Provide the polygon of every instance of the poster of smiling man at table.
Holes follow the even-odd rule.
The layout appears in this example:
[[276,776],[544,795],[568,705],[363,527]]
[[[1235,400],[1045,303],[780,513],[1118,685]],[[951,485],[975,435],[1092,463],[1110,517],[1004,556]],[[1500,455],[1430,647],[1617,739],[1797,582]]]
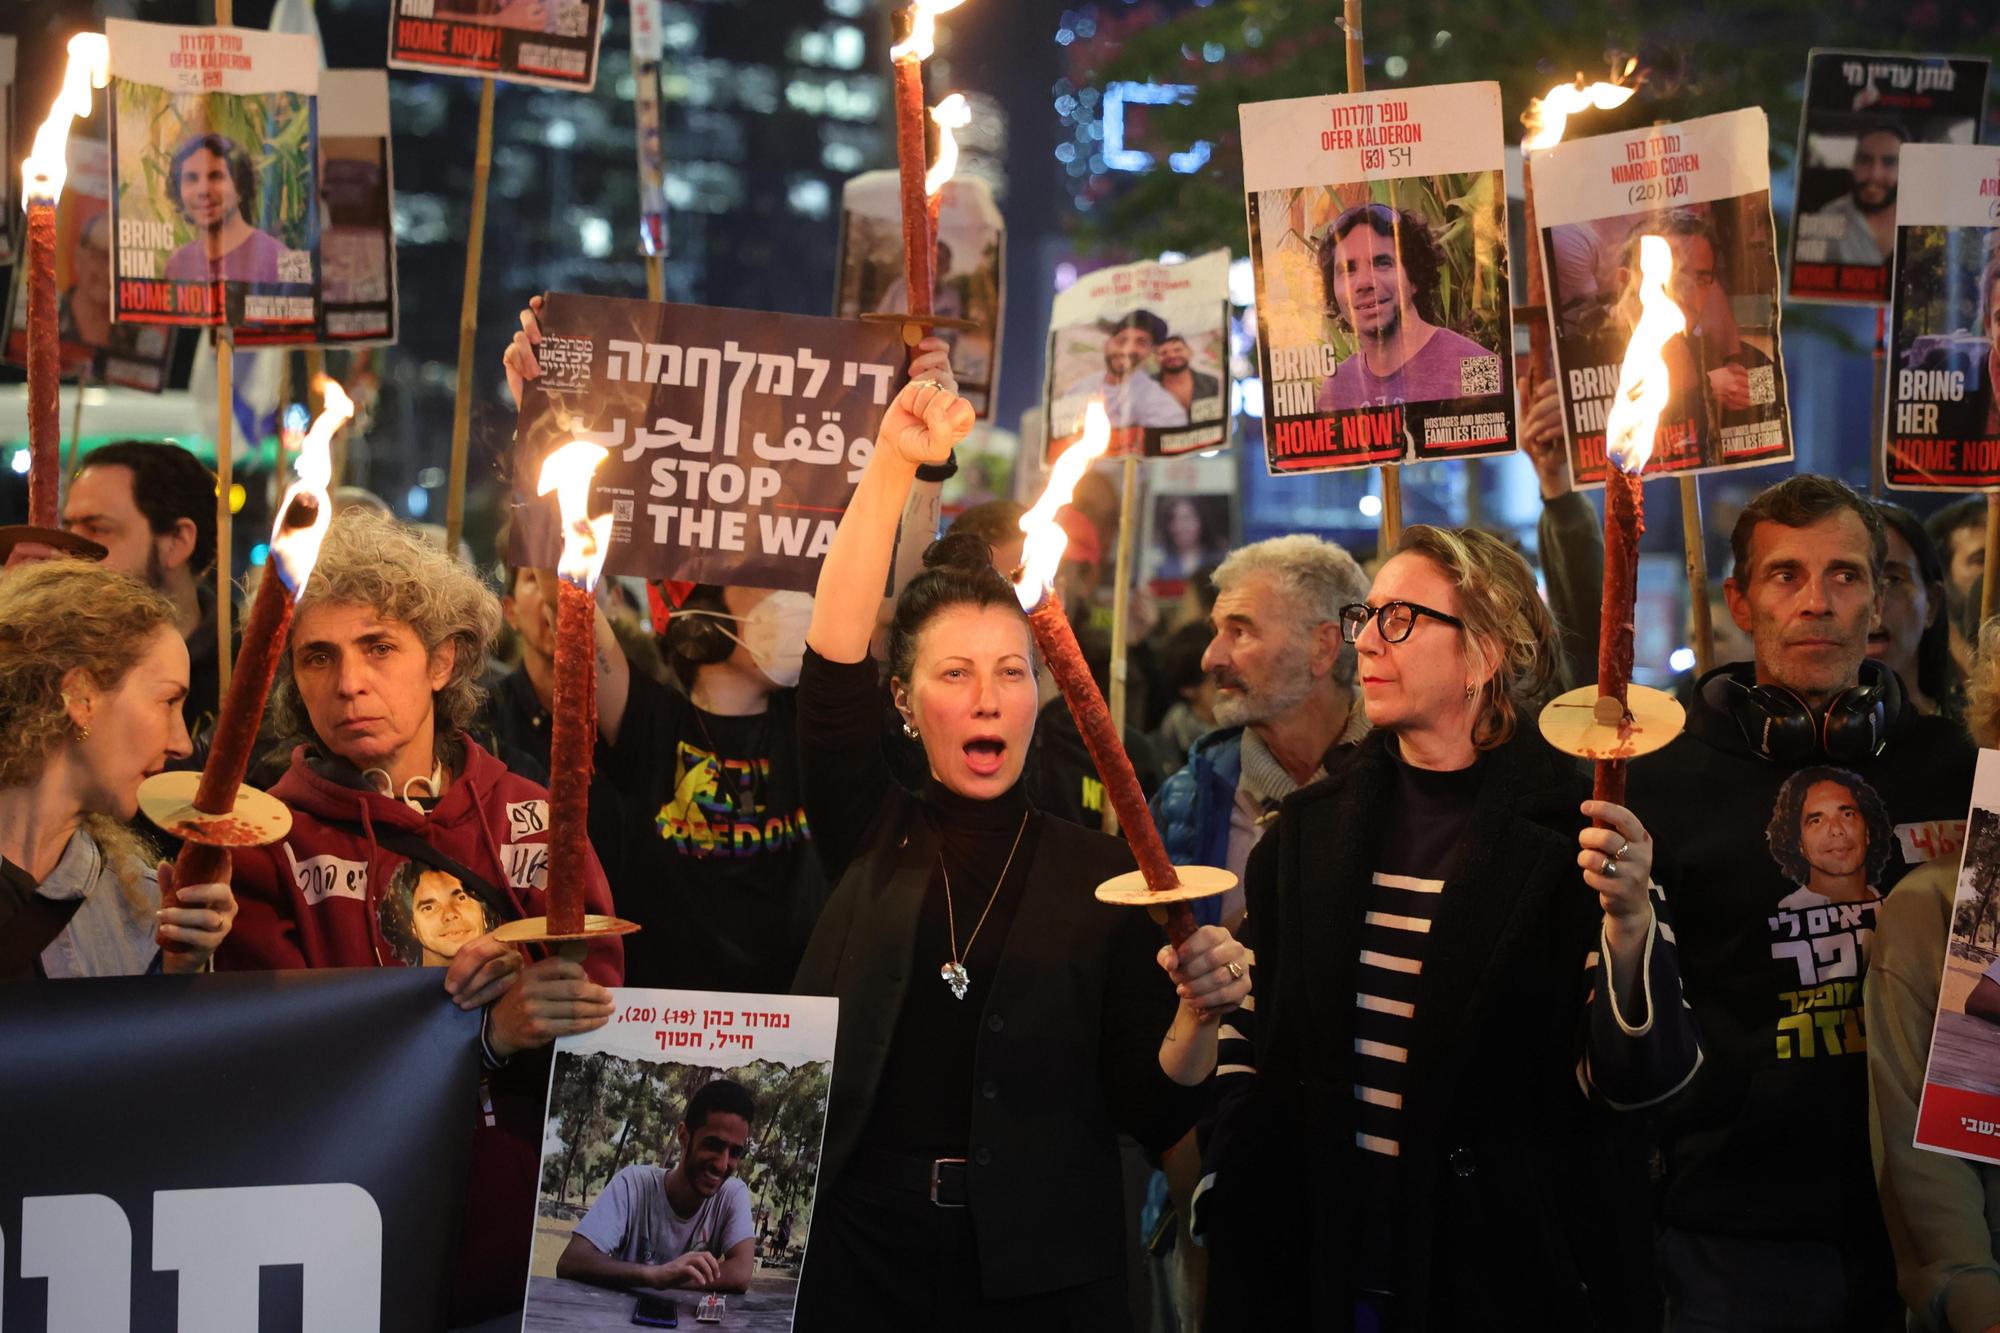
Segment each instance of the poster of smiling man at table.
[[735,1330],[789,1330],[813,1211],[827,1106],[838,1004],[829,998],[616,988],[614,1019],[600,1031],[558,1042],[552,1071],[531,1266],[522,1327],[527,1332],[722,1323]]

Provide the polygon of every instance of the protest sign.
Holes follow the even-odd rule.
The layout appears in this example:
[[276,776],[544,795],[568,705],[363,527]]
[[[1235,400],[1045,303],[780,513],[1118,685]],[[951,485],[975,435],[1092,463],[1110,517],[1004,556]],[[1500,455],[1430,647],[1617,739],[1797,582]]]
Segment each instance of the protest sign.
[[1789,460],[1792,448],[1780,335],[1777,258],[1769,189],[1768,127],[1762,110],[1748,109],[1683,122],[1565,141],[1530,157],[1560,397],[1573,479],[1579,486],[1602,485],[1605,472],[1605,424],[1638,311],[1639,243],[1645,235],[1663,236],[1674,253],[1671,289],[1688,329],[1665,344],[1672,395],[1661,419],[1646,475],[1695,472]]
[[1973,144],[1979,141],[1989,72],[1988,60],[1867,51],[1813,50],[1809,55],[1798,149],[1789,295],[1795,299],[1879,305],[1888,300],[1892,253],[1898,217],[1900,159],[1908,147],[1923,144]]
[[594,87],[603,16],[603,0],[396,0],[391,10],[388,65],[395,68],[465,75],[484,75],[507,81],[586,91]]
[[[479,1016],[451,1005],[434,970],[368,969],[20,982],[0,988],[0,1139],[34,1148],[7,1152],[0,1174],[0,1327],[11,1333],[64,1329],[141,1333],[270,1327],[430,1333],[442,1326],[461,1214],[479,1074]],[[141,1101],[159,1124],[217,1126],[194,1151],[172,1150],[157,1134],[134,1132],[133,1110]]]
[[318,43],[310,36],[221,27],[183,27],[110,19],[106,25],[110,58],[114,319],[120,323],[312,326],[316,318],[319,281],[319,210],[316,206]]
[[1054,298],[1044,396],[1049,416],[1045,435],[1051,459],[1080,436],[1085,409],[1092,400],[1103,402],[1113,431],[1109,453],[1160,456],[1213,448],[1227,441],[1229,430],[1228,251],[1218,250],[1173,264],[1144,261],[1097,270],[1084,275]]
[[[2000,887],[2000,750],[1979,752],[1939,984],[1936,1013],[1914,1139],[1916,1146],[2000,1165],[2000,1023],[1994,1022],[1992,1006],[1973,1001],[1975,992],[2000,987],[2000,942],[1994,938],[1994,906]],[[1940,858],[1950,857],[1957,848],[1939,848]],[[1913,887],[1897,891],[1922,892]]]
[[1971,490],[2000,486],[2000,302],[1994,299],[2000,284],[2000,148],[1911,144],[1902,154],[1894,299],[1886,404],[1884,477],[1890,488],[1919,490]]
[[[946,319],[970,321],[975,328],[940,327],[935,334],[950,344],[959,390],[982,420],[990,420],[997,388],[1005,283],[1005,227],[988,183],[975,176],[959,175],[946,182],[940,195],[933,313]],[[907,312],[898,172],[868,172],[850,179],[843,188],[835,313],[843,318]]]
[[[522,1330],[630,1329],[636,1309],[708,1320],[724,1314],[731,1327],[789,1329],[813,1214],[834,1053],[838,1002],[831,998],[614,988],[614,1018],[604,1029],[558,1041],[551,1075],[538,1205]],[[655,1284],[608,1283],[590,1271],[590,1260],[603,1257],[656,1270]],[[721,1281],[688,1281],[689,1255],[705,1255],[697,1272],[719,1266]],[[690,1219],[684,1202],[670,1207],[669,1197],[699,1200]]]
[[329,70],[321,73],[320,91],[318,184],[321,217],[321,311],[315,325],[243,329],[238,336],[239,345],[310,344],[351,347],[390,344],[396,341],[397,301],[388,76],[383,70]]
[[1277,474],[1505,453],[1514,449],[1514,399],[1500,90],[1494,82],[1246,104],[1240,107],[1268,469]]
[[[175,330],[156,324],[111,323],[113,231],[109,193],[109,153],[103,142],[72,134],[66,148],[67,175],[56,213],[56,285],[58,293],[59,366],[61,376],[91,383],[111,384],[157,393],[166,388],[174,356]],[[25,266],[16,266],[4,358],[11,365],[27,364],[27,303],[25,297]]]
[[812,591],[835,527],[870,455],[881,416],[905,378],[903,345],[897,325],[554,293],[542,305],[541,376],[526,387],[516,436],[511,561],[552,568],[561,544],[555,497],[535,498],[542,459],[573,438],[594,441],[611,450],[594,479],[592,510],[615,517],[606,572],[686,581]]

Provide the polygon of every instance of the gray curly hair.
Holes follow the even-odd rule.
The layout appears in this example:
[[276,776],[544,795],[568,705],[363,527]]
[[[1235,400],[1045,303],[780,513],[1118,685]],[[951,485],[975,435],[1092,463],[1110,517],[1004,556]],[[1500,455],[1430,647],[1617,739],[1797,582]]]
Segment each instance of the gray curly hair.
[[[1305,534],[1290,534],[1249,544],[1232,551],[1210,576],[1218,592],[1227,591],[1259,573],[1273,576],[1286,597],[1292,602],[1300,629],[1307,632],[1317,624],[1339,621],[1342,606],[1365,601],[1370,584],[1356,561],[1345,549],[1325,539]],[[1343,643],[1333,671],[1334,682],[1342,687],[1353,685],[1357,660],[1352,646]]]
[[[432,695],[439,752],[456,753],[486,694],[481,685],[489,648],[499,630],[502,618],[498,600],[471,569],[443,552],[411,526],[357,507],[337,515],[331,523],[298,610],[320,603],[368,606],[384,619],[407,623],[432,655],[449,642],[454,650],[452,676]],[[290,651],[282,654],[269,711],[273,733],[290,744],[316,740],[294,678]]]
[[1404,529],[1394,554],[1414,553],[1429,559],[1454,586],[1464,627],[1465,660],[1469,671],[1493,670],[1480,693],[1471,738],[1477,750],[1491,750],[1511,740],[1523,716],[1532,717],[1553,692],[1560,660],[1559,635],[1527,562],[1498,536],[1476,529],[1415,525]]

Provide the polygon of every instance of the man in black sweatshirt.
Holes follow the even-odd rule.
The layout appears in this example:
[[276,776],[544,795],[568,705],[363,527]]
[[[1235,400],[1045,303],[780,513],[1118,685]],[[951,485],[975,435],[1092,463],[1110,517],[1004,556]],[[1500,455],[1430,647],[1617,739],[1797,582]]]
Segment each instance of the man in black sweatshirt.
[[[1732,533],[1734,568],[1725,586],[1732,618],[1754,639],[1755,661],[1721,667],[1699,682],[1684,736],[1631,768],[1627,801],[1653,832],[1666,860],[1654,872],[1673,907],[1687,998],[1695,1012],[1707,1061],[1661,1124],[1666,1170],[1658,1254],[1672,1330],[1900,1330],[1902,1312],[1871,1173],[1861,988],[1879,900],[1914,866],[1961,842],[1975,752],[1960,726],[1904,707],[1895,675],[1866,659],[1867,636],[1879,611],[1886,544],[1881,522],[1867,502],[1836,479],[1800,474],[1764,491],[1745,508]],[[1817,873],[1811,860],[1851,873]]]

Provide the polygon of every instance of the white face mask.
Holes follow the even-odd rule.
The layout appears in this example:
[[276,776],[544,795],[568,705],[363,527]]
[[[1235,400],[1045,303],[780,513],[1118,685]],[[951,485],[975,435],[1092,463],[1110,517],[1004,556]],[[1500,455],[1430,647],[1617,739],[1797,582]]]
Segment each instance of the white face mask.
[[793,591],[772,592],[743,619],[744,643],[761,671],[779,688],[789,688],[796,685],[800,677],[806,637],[813,613],[814,601],[811,594]]
[[805,640],[813,612],[813,595],[801,592],[773,591],[744,618],[703,610],[683,612],[677,614],[706,616],[719,622],[736,621],[743,627],[741,636],[729,629],[726,623],[717,625],[724,634],[748,650],[759,670],[778,688],[795,687],[801,674]]

